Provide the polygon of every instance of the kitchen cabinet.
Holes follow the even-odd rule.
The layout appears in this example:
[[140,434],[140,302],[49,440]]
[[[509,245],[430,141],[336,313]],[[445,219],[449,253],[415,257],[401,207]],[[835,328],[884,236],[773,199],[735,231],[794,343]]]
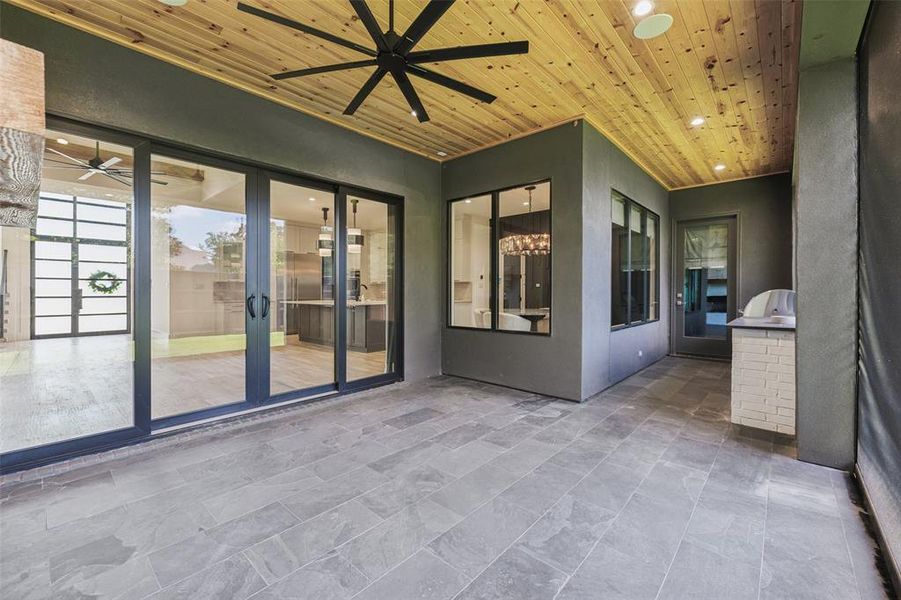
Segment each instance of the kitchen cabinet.
[[[386,305],[365,303],[347,306],[347,346],[350,351],[369,352],[385,350],[386,346],[385,324],[386,318]],[[335,340],[334,325],[334,308],[332,304],[321,301],[300,302],[292,305],[298,315],[299,333],[299,341],[324,345],[333,345]]]

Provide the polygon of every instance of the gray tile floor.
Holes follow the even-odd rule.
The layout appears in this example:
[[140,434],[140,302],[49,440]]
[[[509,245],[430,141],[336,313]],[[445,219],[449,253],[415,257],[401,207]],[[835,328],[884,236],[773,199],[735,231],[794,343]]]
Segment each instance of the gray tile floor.
[[874,562],[874,544],[864,529],[845,474],[793,460],[793,449],[766,436],[736,432],[728,423],[728,364],[669,358],[580,405],[453,378],[399,385],[155,442],[66,470],[58,467],[6,479],[0,488],[0,598],[24,598],[359,599],[655,599],[886,598]]

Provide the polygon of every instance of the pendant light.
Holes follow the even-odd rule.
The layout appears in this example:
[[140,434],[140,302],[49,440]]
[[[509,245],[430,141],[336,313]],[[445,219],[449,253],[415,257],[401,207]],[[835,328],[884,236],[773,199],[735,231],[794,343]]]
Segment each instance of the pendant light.
[[347,238],[348,252],[352,254],[360,254],[364,243],[364,238],[361,229],[357,228],[356,223],[357,207],[359,200],[357,199],[351,199],[353,218],[353,227],[347,229]]
[[331,257],[334,244],[333,241],[332,234],[333,228],[328,225],[328,207],[322,207],[324,225],[320,229],[317,244],[318,252],[320,257]]
[[[506,236],[499,241],[500,250],[502,254],[510,256],[525,256],[546,255],[550,254],[550,233],[530,233],[528,234],[517,234]],[[528,204],[530,215],[532,210],[532,191],[537,187],[533,185],[525,188],[528,192],[529,196]]]

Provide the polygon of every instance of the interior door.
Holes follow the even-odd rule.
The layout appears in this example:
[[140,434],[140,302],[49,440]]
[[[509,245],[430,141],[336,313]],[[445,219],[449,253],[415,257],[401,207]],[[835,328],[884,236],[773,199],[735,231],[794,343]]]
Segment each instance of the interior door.
[[736,217],[719,218],[678,222],[675,239],[676,275],[673,289],[674,327],[673,343],[674,353],[727,358],[731,355],[731,332],[725,324],[736,317]]

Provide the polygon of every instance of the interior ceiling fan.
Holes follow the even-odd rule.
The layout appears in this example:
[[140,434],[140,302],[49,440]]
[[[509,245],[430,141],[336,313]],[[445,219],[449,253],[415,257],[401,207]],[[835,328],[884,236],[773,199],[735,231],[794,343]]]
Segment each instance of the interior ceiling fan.
[[[78,177],[78,181],[84,181],[95,175],[103,175],[125,186],[132,186],[133,170],[124,168],[112,168],[124,159],[115,155],[104,161],[100,155],[100,143],[96,141],[94,157],[86,161],[73,157],[54,148],[47,146],[46,151],[64,158],[65,161],[49,157],[45,159],[53,164],[49,168],[66,169],[82,169],[86,172]],[[169,185],[166,181],[151,179],[152,184]],[[171,175],[171,174],[159,171],[152,171],[151,175]]]
[[278,80],[363,67],[377,67],[343,112],[347,115],[352,115],[382,79],[390,73],[409,104],[413,114],[422,122],[429,121],[429,116],[408,76],[410,74],[440,85],[487,103],[494,102],[496,96],[421,66],[420,64],[465,59],[528,53],[528,41],[507,42],[428,50],[413,51],[414,47],[453,4],[455,0],[431,0],[402,35],[394,31],[394,1],[389,0],[389,29],[384,33],[364,0],[349,1],[377,47],[372,49],[276,14],[239,2],[237,6],[239,10],[323,39],[367,55],[369,59],[284,72],[271,75]]

